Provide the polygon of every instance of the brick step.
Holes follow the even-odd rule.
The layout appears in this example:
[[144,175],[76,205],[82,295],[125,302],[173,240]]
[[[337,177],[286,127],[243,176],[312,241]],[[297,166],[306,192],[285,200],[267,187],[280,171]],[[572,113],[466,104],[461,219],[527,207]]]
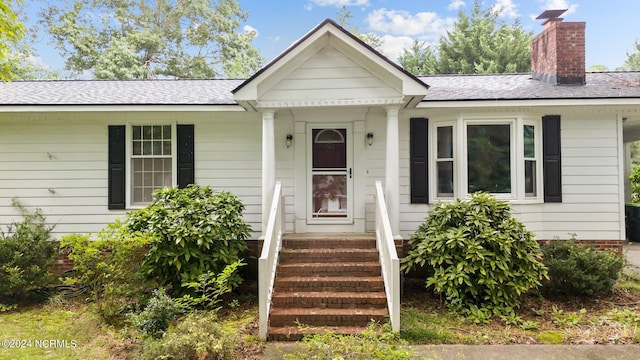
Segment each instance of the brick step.
[[321,292],[274,292],[272,299],[272,306],[275,308],[333,308],[337,309],[360,308],[386,308],[386,297],[385,292],[344,292],[325,291]]
[[384,285],[383,278],[379,276],[364,277],[356,276],[290,276],[286,277],[276,277],[274,286],[277,291],[289,292],[294,291],[331,291],[338,292],[342,291],[353,292],[358,292],[362,291],[367,292],[384,291]]
[[292,308],[284,309],[272,308],[270,315],[270,326],[276,327],[291,326],[348,326],[363,327],[368,325],[371,321],[383,323],[388,321],[388,312],[386,308],[382,309],[370,308],[338,309],[300,308]]
[[368,327],[342,326],[322,326],[310,327],[284,326],[282,327],[269,327],[268,332],[268,341],[299,341],[306,335],[324,334],[328,332],[341,335],[353,335],[362,334]]
[[286,263],[278,265],[276,277],[281,276],[361,276],[368,277],[381,275],[381,267],[379,262],[353,262],[331,263],[322,262],[318,263]]
[[280,263],[305,262],[353,262],[357,261],[370,262],[378,261],[379,255],[377,249],[339,248],[334,249],[320,248],[301,248],[299,249],[288,249],[280,251],[279,259]]
[[346,248],[356,248],[363,249],[367,248],[376,249],[376,242],[375,238],[368,237],[370,238],[283,238],[282,249],[300,249],[305,248],[309,249],[314,248],[335,249]]

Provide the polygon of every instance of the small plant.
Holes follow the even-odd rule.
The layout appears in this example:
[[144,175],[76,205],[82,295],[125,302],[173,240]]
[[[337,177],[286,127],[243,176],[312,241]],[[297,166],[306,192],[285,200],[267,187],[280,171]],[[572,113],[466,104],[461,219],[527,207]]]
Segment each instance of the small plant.
[[213,359],[235,359],[239,358],[235,353],[241,344],[233,331],[227,331],[220,325],[219,320],[215,312],[196,312],[189,313],[166,332],[163,337],[157,340],[149,339],[145,341],[141,357],[147,359],[173,359],[190,360]]
[[[221,272],[225,266],[239,260],[247,248],[246,241],[250,233],[250,226],[241,218],[244,206],[238,197],[226,192],[215,193],[210,187],[203,187],[193,184],[182,190],[176,187],[155,190],[153,201],[146,207],[128,214],[126,225],[130,232],[140,232],[152,234],[155,239],[149,248],[144,265],[148,276],[156,280],[163,285],[172,285],[174,293],[180,293],[186,290],[180,286],[184,283],[197,282],[200,276],[210,271],[216,274]],[[241,277],[235,273],[230,282],[237,285]]]
[[164,289],[157,289],[153,291],[153,295],[149,302],[142,312],[138,314],[132,314],[128,317],[131,324],[142,333],[156,339],[161,337],[165,332],[169,326],[169,322],[176,319],[179,314],[183,312],[184,308],[168,295]]
[[546,332],[541,332],[537,337],[538,342],[549,345],[553,345],[562,344],[564,341],[563,335],[561,332],[557,331],[544,331]]
[[15,197],[11,203],[20,213],[23,219],[21,222],[15,221],[8,225],[6,233],[0,229],[0,280],[0,299],[6,299],[13,302],[28,297],[31,291],[51,284],[52,277],[49,271],[55,260],[57,248],[56,244],[50,240],[50,233],[53,228],[46,225],[44,217],[41,210],[30,211],[23,206]]
[[544,264],[549,268],[549,279],[543,283],[545,292],[574,296],[587,296],[600,295],[611,291],[624,265],[624,258],[612,251],[596,249],[590,246],[575,243],[575,235],[574,233],[569,241],[556,240],[542,246],[544,257]]
[[557,324],[562,328],[574,327],[578,325],[582,322],[584,316],[587,312],[586,309],[580,309],[578,313],[570,312],[572,313],[564,313],[563,309],[559,309],[553,304],[552,311],[553,321]]
[[616,309],[612,309],[606,316],[612,321],[618,322],[623,324],[630,325],[640,326],[640,313],[633,309],[626,309],[622,310]]
[[[200,276],[197,282],[186,283],[182,284],[183,288],[192,289],[200,296],[193,298],[190,294],[186,294],[178,301],[189,309],[200,308],[218,310],[217,306],[224,294],[230,293],[233,289],[234,284],[231,280],[239,267],[247,265],[239,260],[235,262],[226,266],[220,274],[215,274],[212,272],[208,272]],[[235,300],[236,307],[238,305],[237,299]]]
[[540,326],[540,323],[535,321],[525,321],[520,324],[520,328],[524,330],[538,330]]
[[411,237],[409,241],[411,249],[403,260],[402,268],[408,271],[425,266],[433,267],[433,275],[426,278],[426,285],[439,294],[443,294],[450,308],[470,316],[478,322],[486,322],[492,315],[513,314],[513,308],[519,306],[522,295],[528,291],[537,288],[547,275],[538,243],[533,240],[533,234],[525,229],[524,225],[510,215],[510,206],[486,193],[476,193],[471,195],[470,201],[457,200],[449,203],[441,202],[433,207],[426,220]]
[[295,351],[284,355],[283,358],[292,360],[305,359],[312,359],[317,360],[328,359],[377,359],[400,360],[404,359],[409,360],[413,358],[411,352],[399,346],[403,344],[396,333],[391,332],[387,324],[380,328],[374,324],[370,324],[368,328],[360,335],[337,335],[331,332],[323,334],[310,336],[306,336]]

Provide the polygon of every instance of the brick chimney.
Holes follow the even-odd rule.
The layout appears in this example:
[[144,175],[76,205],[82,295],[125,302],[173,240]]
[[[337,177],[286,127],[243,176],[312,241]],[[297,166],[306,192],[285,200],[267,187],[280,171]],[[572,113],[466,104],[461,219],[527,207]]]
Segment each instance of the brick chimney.
[[586,84],[585,75],[585,22],[562,22],[563,18],[552,18],[543,23],[545,30],[531,41],[531,62],[533,79],[550,83],[554,85],[582,85]]

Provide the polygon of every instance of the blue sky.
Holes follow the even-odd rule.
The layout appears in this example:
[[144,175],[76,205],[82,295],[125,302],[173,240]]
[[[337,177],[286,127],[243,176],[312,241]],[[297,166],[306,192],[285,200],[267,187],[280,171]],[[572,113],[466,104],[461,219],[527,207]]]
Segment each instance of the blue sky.
[[[350,25],[362,32],[373,32],[383,38],[384,54],[395,60],[404,47],[408,47],[415,38],[432,44],[450,28],[457,17],[458,11],[468,12],[473,6],[473,0],[239,0],[241,7],[249,12],[249,18],[242,28],[258,31],[254,43],[267,62],[326,18],[334,18],[344,4],[353,14]],[[597,0],[483,0],[483,7],[496,6],[503,9],[502,16],[510,22],[519,17],[525,29],[536,34],[542,31],[541,21],[534,18],[545,10],[565,8],[570,10],[562,17],[567,21],[586,21],[586,66],[601,64],[613,70],[624,62],[627,53],[634,50],[634,42],[640,38],[640,23],[637,18],[640,13],[640,1],[616,0],[605,1]],[[35,45],[42,62],[52,69],[62,69],[63,61],[49,43],[49,39],[43,36]],[[38,9],[48,1],[26,0],[30,22],[35,22]]]

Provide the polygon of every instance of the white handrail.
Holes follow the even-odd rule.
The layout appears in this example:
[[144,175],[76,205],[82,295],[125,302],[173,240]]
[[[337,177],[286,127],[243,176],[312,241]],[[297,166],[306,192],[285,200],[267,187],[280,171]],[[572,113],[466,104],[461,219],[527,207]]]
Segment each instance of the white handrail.
[[269,314],[279,252],[281,247],[283,228],[283,214],[282,187],[281,182],[276,182],[271,206],[267,223],[261,255],[258,261],[259,301],[259,336],[261,340],[266,340],[268,333],[268,324]]
[[376,221],[375,225],[376,233],[376,242],[380,257],[381,264],[390,319],[392,330],[396,332],[400,330],[400,278],[399,261],[392,232],[385,200],[381,181],[376,181],[375,185],[376,191]]

